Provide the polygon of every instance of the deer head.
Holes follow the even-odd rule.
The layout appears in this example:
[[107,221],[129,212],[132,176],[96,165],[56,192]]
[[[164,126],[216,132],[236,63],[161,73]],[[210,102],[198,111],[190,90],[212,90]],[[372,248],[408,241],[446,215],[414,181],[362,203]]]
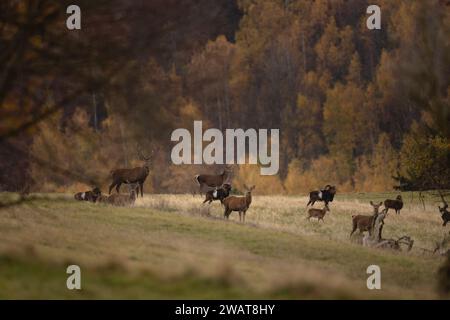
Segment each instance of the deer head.
[[250,187],[246,186],[246,184],[244,184],[244,187],[246,191],[246,194],[252,194],[250,193],[254,190],[256,186],[254,185]]
[[370,200],[370,205],[372,206],[374,210],[374,214],[378,214],[379,212],[379,208],[381,207],[382,203],[381,201],[379,204],[376,204],[371,201]]
[[137,152],[140,160],[144,161],[144,167],[148,168],[150,165],[150,161],[153,156],[157,150],[156,148],[153,148],[150,154],[150,155],[145,156],[139,144],[137,144]]

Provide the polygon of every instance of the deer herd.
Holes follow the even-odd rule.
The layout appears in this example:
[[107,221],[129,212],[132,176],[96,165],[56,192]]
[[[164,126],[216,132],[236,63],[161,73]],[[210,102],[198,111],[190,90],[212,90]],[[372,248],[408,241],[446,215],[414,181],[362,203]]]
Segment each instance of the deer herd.
[[[140,190],[141,197],[143,197],[143,185],[150,172],[150,160],[155,151],[149,156],[144,156],[141,150],[138,147],[138,152],[140,159],[144,162],[143,166],[130,169],[128,168],[121,168],[110,171],[110,177],[112,181],[109,187],[108,195],[103,195],[98,187],[88,191],[76,193],[74,196],[75,200],[94,202],[107,204],[115,206],[133,206]],[[224,218],[228,219],[231,213],[234,211],[239,213],[239,222],[245,222],[245,215],[252,202],[252,192],[255,188],[255,185],[249,187],[244,184],[245,194],[240,196],[236,195],[232,195],[232,184],[231,184],[233,169],[231,165],[226,165],[220,174],[201,174],[195,175],[194,180],[198,186],[200,195],[205,194],[205,198],[203,204],[219,200],[224,209]],[[360,234],[367,232],[371,235],[374,227],[375,219],[382,213],[385,217],[391,208],[398,215],[403,207],[403,201],[401,195],[397,195],[396,199],[387,199],[383,202],[375,203],[370,201],[373,211],[372,215],[352,215],[352,228],[350,238],[357,229]],[[333,200],[336,193],[336,187],[331,185],[326,185],[323,189],[311,191],[309,195],[309,199],[307,206],[312,205],[307,212],[307,220],[315,218],[319,221],[324,222],[324,217],[330,210],[329,205]],[[448,210],[448,205],[443,198],[444,203],[444,207],[439,207],[439,211],[445,227],[450,220],[450,213]],[[129,194],[120,194],[120,188],[122,184],[128,185],[129,190]],[[323,209],[313,208],[315,202],[324,202]],[[114,187],[116,190],[116,194],[110,194]],[[384,205],[383,209],[380,213],[380,208]]]

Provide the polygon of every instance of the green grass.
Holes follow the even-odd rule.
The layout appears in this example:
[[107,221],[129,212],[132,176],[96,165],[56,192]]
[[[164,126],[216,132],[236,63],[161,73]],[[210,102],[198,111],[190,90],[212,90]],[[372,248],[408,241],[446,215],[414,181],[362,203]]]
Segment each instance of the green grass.
[[[119,208],[74,201],[66,195],[39,195],[34,199],[16,206],[0,209],[0,298],[143,298],[147,299],[186,298],[236,298],[339,299],[368,298],[436,298],[436,271],[443,261],[441,257],[428,254],[415,247],[408,253],[362,247],[349,239],[352,213],[370,213],[369,199],[377,200],[386,196],[377,194],[356,194],[337,197],[323,223],[305,220],[305,197],[255,197],[244,224],[239,224],[234,213],[229,222],[222,219],[222,209],[217,202],[209,207],[200,205],[201,198],[184,195],[154,195],[139,199],[134,208]],[[448,231],[440,226],[439,215],[434,213],[431,205],[424,211],[420,204],[406,203],[400,217],[392,214],[387,217],[384,232],[385,237],[396,237],[406,233],[414,238],[416,246],[429,249]],[[82,291],[71,291],[66,288],[66,266],[77,263],[82,269]],[[366,268],[372,264],[380,265],[382,274],[382,290],[371,291],[366,288]],[[13,198],[12,194],[2,194],[0,198]]]

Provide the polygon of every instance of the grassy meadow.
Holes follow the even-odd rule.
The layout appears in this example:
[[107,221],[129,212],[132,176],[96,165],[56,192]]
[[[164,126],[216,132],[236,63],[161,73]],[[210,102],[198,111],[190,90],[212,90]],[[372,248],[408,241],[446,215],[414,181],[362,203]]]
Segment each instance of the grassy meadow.
[[[449,230],[441,226],[442,222],[437,210],[438,200],[427,196],[425,209],[419,200],[408,193],[403,194],[405,204],[400,216],[392,211],[386,219],[383,234],[385,238],[395,238],[407,234],[414,239],[414,247],[409,253],[364,247],[349,238],[352,214],[371,214],[370,200],[377,201],[395,197],[395,193],[375,194],[338,194],[323,222],[306,220],[306,196],[258,196],[256,191],[244,225],[238,222],[238,213],[232,213],[229,222],[222,219],[223,212],[219,202],[201,206],[202,197],[189,195],[146,195],[131,208],[121,208],[75,201],[70,194],[34,194],[30,200],[18,205],[0,208],[0,299],[30,298],[71,299],[97,298],[178,299],[215,298],[234,299],[430,299],[439,298],[436,292],[436,272],[445,259],[430,252]],[[66,266],[77,263],[81,268],[81,290],[67,290],[66,285]],[[366,268],[373,263],[381,268],[381,290],[368,290]],[[13,200],[17,195],[5,193],[0,198]],[[322,207],[322,203],[316,203],[315,207]]]

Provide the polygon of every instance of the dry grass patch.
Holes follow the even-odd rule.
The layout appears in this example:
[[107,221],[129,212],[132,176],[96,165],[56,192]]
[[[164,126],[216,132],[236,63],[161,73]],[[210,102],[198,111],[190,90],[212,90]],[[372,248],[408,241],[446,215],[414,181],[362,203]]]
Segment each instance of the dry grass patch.
[[[89,297],[113,297],[180,298],[205,297],[201,290],[218,298],[435,298],[435,275],[442,259],[414,249],[409,254],[366,248],[351,242],[348,236],[351,229],[351,215],[355,213],[371,213],[371,208],[363,199],[336,199],[325,217],[325,222],[306,221],[306,197],[255,196],[248,212],[246,225],[238,223],[238,214],[232,214],[229,222],[222,219],[223,209],[218,201],[208,206],[201,204],[202,198],[189,195],[146,195],[143,199],[139,198],[134,208],[120,208],[75,201],[66,196],[51,195],[39,198],[25,204],[0,210],[0,252],[24,251],[25,247],[32,248],[35,255],[21,255],[29,258],[7,258],[11,270],[0,272],[0,289],[15,290],[10,296],[28,298],[25,280],[33,282],[33,270],[54,270],[58,281],[48,276],[51,290],[42,293],[43,297],[67,296],[64,282],[58,280],[66,276],[62,267],[70,261],[85,268],[94,289],[89,292]],[[391,215],[386,219],[385,234],[393,237],[408,232],[420,246],[432,246],[444,231],[431,211],[423,213],[405,208],[400,216]],[[375,292],[366,289],[366,267],[371,264],[378,264],[382,268],[383,290]],[[129,284],[133,289],[121,290],[116,283]],[[17,274],[15,278],[10,275],[15,269],[32,274]],[[149,274],[148,286],[144,274]]]

